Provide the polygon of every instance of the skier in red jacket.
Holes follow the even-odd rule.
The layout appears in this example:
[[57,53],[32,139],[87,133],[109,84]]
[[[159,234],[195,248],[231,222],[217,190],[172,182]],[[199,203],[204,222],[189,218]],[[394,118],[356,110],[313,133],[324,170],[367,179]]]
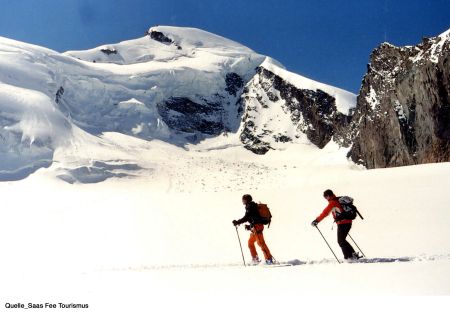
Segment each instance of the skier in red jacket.
[[[338,243],[342,250],[345,259],[357,259],[361,257],[354,249],[346,239],[352,225],[352,220],[345,219],[337,221],[336,222],[338,227],[337,232],[337,239]],[[329,190],[325,190],[323,196],[329,203],[323,211],[311,224],[314,227],[327,216],[331,213],[336,221],[336,219],[336,213],[342,213],[343,209],[338,199],[334,194],[333,191],[328,189]]]

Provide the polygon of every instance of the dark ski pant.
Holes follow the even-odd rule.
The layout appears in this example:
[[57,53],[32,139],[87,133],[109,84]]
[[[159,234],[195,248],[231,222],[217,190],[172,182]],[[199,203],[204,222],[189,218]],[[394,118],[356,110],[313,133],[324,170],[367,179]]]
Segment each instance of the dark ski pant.
[[342,250],[345,259],[351,258],[353,254],[355,251],[351,245],[346,241],[346,238],[351,228],[352,224],[348,223],[349,224],[338,224],[337,227],[338,227],[337,232],[337,239],[338,243]]

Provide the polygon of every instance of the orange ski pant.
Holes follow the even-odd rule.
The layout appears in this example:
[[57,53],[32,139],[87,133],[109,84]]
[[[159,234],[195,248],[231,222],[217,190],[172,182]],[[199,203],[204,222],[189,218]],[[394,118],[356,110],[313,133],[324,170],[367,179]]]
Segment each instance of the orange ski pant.
[[263,234],[264,225],[260,224],[255,224],[253,228],[252,229],[248,242],[248,247],[249,247],[252,258],[256,258],[258,255],[255,246],[255,242],[258,244],[262,251],[266,260],[272,258],[270,251],[265,242]]

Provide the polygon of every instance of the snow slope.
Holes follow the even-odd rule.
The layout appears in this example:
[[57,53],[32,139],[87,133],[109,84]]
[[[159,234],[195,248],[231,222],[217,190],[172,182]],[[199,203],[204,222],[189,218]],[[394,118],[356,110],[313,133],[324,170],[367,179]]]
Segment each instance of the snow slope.
[[431,39],[431,46],[424,51],[416,47],[416,55],[410,58],[414,63],[421,62],[425,59],[429,59],[434,63],[438,63],[439,57],[443,55],[443,48],[445,44],[450,38],[450,29],[437,36]]

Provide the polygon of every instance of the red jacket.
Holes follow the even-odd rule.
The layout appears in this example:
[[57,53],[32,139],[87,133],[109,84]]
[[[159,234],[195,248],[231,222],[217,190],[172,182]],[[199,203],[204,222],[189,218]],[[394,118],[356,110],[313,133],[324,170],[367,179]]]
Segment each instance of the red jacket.
[[[319,223],[321,221],[332,212],[334,220],[336,217],[336,211],[341,212],[342,212],[343,209],[336,196],[335,196],[329,200],[329,204],[327,206],[323,211],[316,219]],[[335,223],[340,224],[345,224],[352,223],[352,220],[342,220]]]

